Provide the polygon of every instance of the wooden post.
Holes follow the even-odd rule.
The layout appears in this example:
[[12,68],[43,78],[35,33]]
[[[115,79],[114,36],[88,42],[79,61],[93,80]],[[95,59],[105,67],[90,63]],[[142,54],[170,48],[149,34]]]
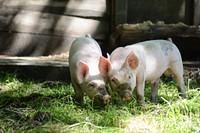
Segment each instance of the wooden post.
[[118,24],[127,23],[127,18],[128,4],[128,0],[113,0],[113,4],[111,5],[113,5],[112,9],[113,7],[112,12],[113,12],[112,15],[114,15],[113,18],[112,25],[113,25],[112,29],[116,29],[115,28]]
[[200,0],[194,0],[194,25],[199,25],[200,23]]
[[193,8],[194,6],[194,1],[192,0],[185,0],[185,23],[188,25],[193,25],[194,21],[193,23],[194,10]]

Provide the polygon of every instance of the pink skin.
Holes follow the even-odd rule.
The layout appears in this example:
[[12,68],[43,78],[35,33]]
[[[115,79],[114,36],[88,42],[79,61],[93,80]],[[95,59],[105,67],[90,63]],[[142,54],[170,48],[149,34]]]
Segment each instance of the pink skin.
[[158,96],[158,91],[159,79],[162,74],[169,75],[174,75],[178,88],[179,94],[182,98],[186,98],[184,86],[183,75],[183,66],[181,57],[180,53],[178,49],[171,41],[161,40],[153,40],[149,41],[146,41],[124,47],[120,47],[114,50],[111,54],[109,58],[111,65],[108,75],[110,84],[113,91],[115,91],[120,95],[122,99],[126,100],[130,100],[132,96],[132,92],[136,86],[136,91],[137,101],[139,105],[144,104],[144,96],[145,80],[151,84],[151,95],[152,102],[157,102]]
[[81,37],[76,39],[72,44],[70,49],[69,58],[69,64],[71,79],[72,84],[75,91],[76,102],[77,101],[82,107],[84,104],[84,94],[85,94],[96,103],[100,105],[104,105],[108,104],[111,100],[111,96],[108,94],[107,89],[106,76],[108,72],[108,68],[110,67],[110,63],[107,59],[102,56],[101,50],[97,42],[89,36],[88,35],[85,37]]

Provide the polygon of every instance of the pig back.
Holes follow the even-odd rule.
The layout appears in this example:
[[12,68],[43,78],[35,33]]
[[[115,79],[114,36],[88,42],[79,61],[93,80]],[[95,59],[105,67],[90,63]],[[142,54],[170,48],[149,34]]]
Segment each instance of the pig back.
[[102,55],[101,49],[97,42],[93,39],[89,37],[80,37],[76,39],[76,41],[75,39],[71,45],[69,55],[71,57],[77,52],[86,51],[90,53],[94,53],[93,52],[98,54],[101,55]]
[[153,81],[160,77],[173,63],[178,62],[182,63],[182,60],[181,55],[176,45],[169,41],[163,40],[153,40],[151,41],[147,41],[142,43],[138,43],[138,45],[142,45],[144,49],[142,53],[143,53],[145,62],[146,70],[145,70],[147,81]]
[[[95,68],[96,68],[99,60],[100,55],[102,55],[102,53],[100,47],[97,42],[93,39],[89,37],[80,37],[73,41],[73,43],[71,45],[69,53],[69,65],[70,71],[71,73],[75,73],[76,70],[79,62],[82,61],[88,64],[90,68],[90,64],[95,64]],[[94,65],[93,66],[94,68]]]

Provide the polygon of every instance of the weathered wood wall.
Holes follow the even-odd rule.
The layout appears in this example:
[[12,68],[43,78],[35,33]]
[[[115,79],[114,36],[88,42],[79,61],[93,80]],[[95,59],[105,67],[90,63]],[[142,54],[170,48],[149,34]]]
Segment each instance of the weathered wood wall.
[[110,44],[111,42],[111,49],[115,49],[117,47],[123,46],[136,43],[142,41],[156,39],[167,39],[170,37],[177,46],[182,54],[183,61],[188,60],[200,60],[200,45],[199,47],[200,41],[200,27],[198,26],[190,26],[182,23],[172,24],[166,24],[163,22],[153,23],[149,21],[146,21],[146,22],[134,24],[122,24],[118,25],[118,26],[113,34],[112,33]]
[[[127,45],[129,43],[137,42],[150,39],[167,38],[172,36],[173,40],[179,47],[183,56],[190,56],[196,60],[200,58],[200,51],[199,47],[200,41],[199,37],[193,36],[191,31],[191,37],[184,36],[184,33],[188,33],[187,30],[183,30],[183,36],[175,35],[177,33],[181,33],[181,31],[165,34],[165,36],[160,36],[158,32],[152,33],[154,30],[149,30],[147,34],[133,32],[134,36],[126,33],[133,33],[130,31],[123,30],[117,31],[116,26],[127,23],[134,24],[149,20],[155,23],[159,21],[163,21],[167,24],[182,22],[189,25],[194,25],[198,26],[200,23],[200,0],[0,0],[0,55],[19,56],[42,56],[59,54],[68,52],[72,41],[79,36],[83,36],[88,33],[99,42],[102,48],[103,52],[111,52],[115,47]],[[24,61],[21,65],[15,65],[9,60],[6,66],[4,61],[0,66],[1,71],[10,69],[12,73],[13,71],[32,78],[41,78],[47,80],[52,80],[67,79],[69,82],[69,71],[66,65],[62,67],[54,65],[43,66],[33,65],[33,61],[27,65],[23,65]],[[109,43],[110,34],[115,40],[115,44],[111,45]],[[194,30],[196,35],[199,35],[199,29]],[[158,31],[163,28],[161,25],[158,30]],[[141,38],[144,34],[145,37]]]
[[[111,43],[110,52],[117,47],[142,41],[153,39],[166,39],[170,37],[173,38],[175,44],[177,45],[181,52],[184,60],[200,60],[200,51],[199,47],[200,43],[200,34],[199,30],[200,20],[200,0],[122,0],[124,1],[118,0],[113,0],[112,4],[114,8],[112,8],[112,28]],[[186,25],[181,28],[174,24],[179,24],[180,22]],[[154,24],[149,27],[144,23],[149,22]],[[118,27],[129,27],[124,29]],[[130,27],[136,27],[135,29]]]
[[6,55],[19,56],[31,56],[50,55],[64,53],[68,51],[71,43],[74,39],[79,36],[83,36],[88,33],[97,40],[101,42],[100,44],[105,42],[108,40],[110,31],[110,20],[109,22],[110,15],[107,0],[61,0],[57,1],[53,0],[0,0],[0,54]]
[[112,4],[114,8],[112,8],[112,13],[113,15],[112,19],[112,23],[115,27],[119,24],[128,23],[140,23],[144,21],[151,21],[155,23],[159,21],[163,21],[167,24],[182,22],[189,25],[199,25],[200,23],[200,1],[198,0],[122,0],[113,0]]
[[153,22],[156,22],[160,20],[166,23],[173,23],[182,22],[191,25],[200,25],[200,19],[199,14],[200,4],[199,0],[147,0],[74,0],[0,0],[0,55],[23,56],[55,55],[56,54],[65,53],[69,50],[71,42],[78,36],[83,36],[88,33],[99,42],[102,48],[103,52],[111,51],[109,43],[109,36],[115,29],[118,24],[127,23],[140,23],[149,20]]

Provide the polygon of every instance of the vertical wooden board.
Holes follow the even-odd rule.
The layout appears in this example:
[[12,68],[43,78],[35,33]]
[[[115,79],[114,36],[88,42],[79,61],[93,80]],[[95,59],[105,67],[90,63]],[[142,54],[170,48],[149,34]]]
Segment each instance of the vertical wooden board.
[[113,23],[114,27],[118,25],[118,24],[127,23],[127,19],[128,15],[127,17],[128,5],[128,0],[115,0],[112,2],[114,2],[113,6],[114,10],[112,11],[114,11],[113,16],[114,14],[113,19]]
[[200,0],[194,0],[194,25],[199,25],[200,23]]
[[185,23],[189,25],[193,25],[193,24],[194,19],[193,21],[194,17],[193,19],[194,13],[193,9],[194,11],[193,5],[194,7],[194,1],[192,0],[185,0]]

